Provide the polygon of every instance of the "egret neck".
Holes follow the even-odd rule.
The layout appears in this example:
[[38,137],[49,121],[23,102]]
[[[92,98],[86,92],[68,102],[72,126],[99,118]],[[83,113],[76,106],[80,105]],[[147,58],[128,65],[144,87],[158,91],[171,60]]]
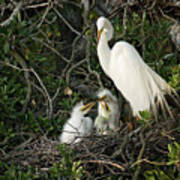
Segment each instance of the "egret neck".
[[111,51],[109,47],[108,42],[106,35],[106,34],[103,30],[100,36],[97,48],[97,53],[99,58],[100,64],[105,73],[109,76],[110,59],[110,57]]

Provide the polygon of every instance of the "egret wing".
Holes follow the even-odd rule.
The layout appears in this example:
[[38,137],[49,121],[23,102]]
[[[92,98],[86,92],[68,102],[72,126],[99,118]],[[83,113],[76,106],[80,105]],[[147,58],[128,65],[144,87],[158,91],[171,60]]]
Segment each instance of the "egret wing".
[[129,101],[131,106],[133,110],[134,115],[138,115],[138,112],[141,111],[145,110],[149,110],[151,106],[154,106],[155,98],[156,97],[157,97],[161,100],[163,98],[163,94],[161,90],[167,88],[167,83],[156,73],[147,66],[144,62],[134,47],[128,43],[123,41],[121,42],[116,43],[111,52],[111,61],[110,68],[112,80],[113,80],[117,88],[121,91],[125,98]]

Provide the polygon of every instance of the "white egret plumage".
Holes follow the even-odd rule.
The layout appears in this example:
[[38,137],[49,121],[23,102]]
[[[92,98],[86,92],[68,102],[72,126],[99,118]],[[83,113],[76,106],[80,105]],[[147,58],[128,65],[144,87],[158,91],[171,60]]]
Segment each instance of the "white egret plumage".
[[85,113],[86,115],[92,107],[96,103],[92,102],[85,105],[84,105],[82,101],[75,105],[75,106],[72,111],[71,116],[64,125],[62,133],[59,138],[61,143],[73,144],[76,143],[80,142],[82,138],[81,137],[85,136],[91,133],[93,126],[93,122],[91,118],[89,117],[85,117]]
[[114,83],[117,88],[123,95],[130,104],[134,116],[140,117],[139,112],[140,111],[148,110],[152,110],[153,114],[157,117],[157,109],[156,102],[161,105],[161,106],[164,111],[165,107],[172,118],[172,114],[166,101],[164,97],[165,92],[166,93],[170,94],[176,91],[168,85],[164,80],[145,63],[135,48],[129,43],[124,41],[120,41],[115,44],[112,49],[108,46],[108,42],[113,36],[113,27],[109,20],[104,17],[100,17],[97,21],[98,39],[97,52],[100,64],[106,75],[110,77]]
[[117,129],[119,125],[119,121],[120,113],[119,107],[117,99],[109,90],[105,89],[102,90],[97,93],[98,99],[98,114],[95,120],[95,125],[97,132],[97,133],[102,134],[107,134],[109,130],[112,131],[116,130]]

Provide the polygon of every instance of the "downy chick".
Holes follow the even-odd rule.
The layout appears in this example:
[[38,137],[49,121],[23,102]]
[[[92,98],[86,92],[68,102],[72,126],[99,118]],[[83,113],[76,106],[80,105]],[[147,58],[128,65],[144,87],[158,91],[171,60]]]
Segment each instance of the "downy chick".
[[79,137],[81,137],[85,136],[91,133],[93,126],[93,122],[91,118],[89,117],[85,117],[85,116],[95,104],[94,102],[89,103],[84,105],[82,101],[75,105],[75,106],[72,111],[71,116],[67,121],[64,126],[63,129],[63,131],[59,138],[61,143],[73,144],[76,143],[80,142],[83,139]]
[[97,94],[99,103],[98,104],[98,115],[95,120],[95,125],[96,129],[99,134],[106,134],[110,131],[114,131],[119,125],[119,120],[120,114],[118,102],[116,97],[112,95],[112,94],[109,90],[105,89],[104,89]]

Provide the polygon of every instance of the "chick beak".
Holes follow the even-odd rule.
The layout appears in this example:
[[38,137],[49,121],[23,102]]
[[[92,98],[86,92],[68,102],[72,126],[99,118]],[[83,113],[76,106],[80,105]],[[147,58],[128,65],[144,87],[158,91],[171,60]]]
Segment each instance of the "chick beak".
[[107,96],[103,96],[97,100],[100,102],[103,101],[106,97]]
[[83,106],[81,109],[81,111],[88,111],[97,103],[93,102],[89,102],[91,103],[88,103],[84,105]]
[[105,102],[107,101],[101,101],[98,103],[100,103],[102,108],[104,112],[105,118],[108,119],[109,119],[110,109],[109,105]]
[[105,112],[109,112],[110,110],[110,108],[106,101],[100,101],[100,103]]
[[99,41],[101,34],[103,30],[103,29],[99,30],[98,29],[97,36],[97,41]]

